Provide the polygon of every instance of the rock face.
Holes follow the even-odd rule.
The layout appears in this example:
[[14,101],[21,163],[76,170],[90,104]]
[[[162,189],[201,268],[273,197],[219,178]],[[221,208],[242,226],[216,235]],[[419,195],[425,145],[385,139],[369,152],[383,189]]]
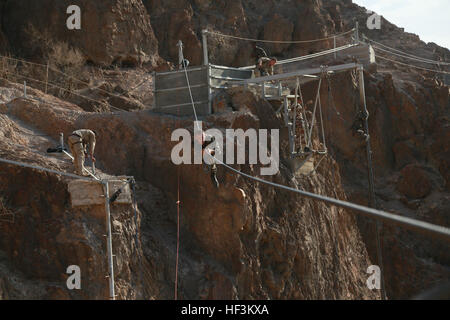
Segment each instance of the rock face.
[[[89,127],[99,132],[97,155],[99,168],[117,174],[133,174],[138,180],[138,205],[141,212],[139,238],[145,256],[129,257],[135,251],[133,236],[135,226],[129,208],[114,208],[113,225],[119,236],[113,247],[119,255],[117,281],[121,298],[172,298],[175,267],[177,171],[180,175],[181,207],[181,244],[179,296],[185,299],[211,298],[272,299],[377,299],[377,294],[366,287],[366,269],[370,264],[353,217],[346,211],[308,200],[294,197],[289,193],[245,180],[220,168],[219,179],[222,186],[217,192],[200,165],[184,165],[178,168],[170,161],[171,149],[175,143],[170,141],[171,132],[178,127],[192,128],[191,120],[179,120],[145,111],[112,115],[88,114],[68,105],[57,107],[43,103],[38,104],[22,99],[16,99],[7,104],[5,119],[14,119],[18,126],[24,123],[31,124],[34,130],[54,136],[60,131],[69,132],[75,127]],[[103,298],[107,287],[103,279],[105,267],[104,250],[101,246],[103,222],[90,217],[102,214],[93,209],[78,212],[68,209],[68,199],[64,181],[51,175],[0,165],[8,170],[21,172],[25,176],[8,174],[3,179],[15,179],[17,186],[45,183],[45,187],[33,188],[32,195],[25,193],[17,194],[10,181],[2,181],[2,188],[8,208],[20,215],[17,224],[2,226],[4,236],[0,247],[6,259],[1,266],[7,274],[14,274],[10,265],[33,263],[35,269],[20,268],[24,278],[39,280],[43,287],[33,289],[33,296],[43,298]],[[222,128],[239,127],[243,124],[264,128],[270,123],[279,123],[269,105],[248,91],[230,91],[235,114],[212,115],[205,120],[205,126]],[[284,168],[269,180],[298,187],[323,194],[344,196],[337,170],[329,171],[325,166],[315,175],[306,178],[294,177]],[[74,260],[90,261],[83,268],[90,268],[88,293],[81,296],[67,291],[64,286],[64,266]],[[13,297],[26,297],[26,293],[2,275],[3,287],[16,289],[3,291],[3,295]],[[9,139],[2,143],[2,157],[8,157],[7,150],[17,150],[15,145],[9,145]],[[259,175],[259,167],[242,165],[240,169],[250,174]],[[135,287],[138,274],[146,272],[142,287]],[[54,165],[40,155],[35,163],[50,166]],[[74,254],[66,255],[64,249],[70,242]],[[46,266],[54,259],[62,262],[47,270]],[[32,248],[24,244],[29,237],[36,239]],[[20,229],[26,226],[29,233],[17,237]],[[42,220],[47,221],[37,229],[29,227]],[[60,254],[50,259],[39,258],[49,254]],[[42,98],[46,97],[37,91],[29,94]],[[23,254],[34,248],[41,248],[32,254]],[[329,159],[326,166],[335,167],[333,160]],[[14,246],[9,245],[10,237],[15,237]],[[121,144],[113,143],[120,135]],[[55,289],[50,283],[60,283]],[[36,114],[31,121],[28,114]],[[51,189],[57,189],[58,193],[50,193]],[[68,169],[66,164],[59,169]],[[22,287],[30,286],[26,281]]]
[[132,65],[139,65],[147,62],[155,66],[158,62],[158,47],[149,18],[141,0],[121,0],[92,2],[83,0],[76,3],[81,8],[81,30],[67,30],[66,21],[69,16],[66,12],[67,8],[74,3],[70,1],[47,0],[43,1],[20,0],[7,2],[1,13],[2,17],[4,32],[15,51],[25,54],[33,54],[39,43],[33,45],[33,35],[26,31],[29,25],[40,31],[44,37],[48,37],[55,41],[63,41],[68,43],[73,47],[80,49],[88,61],[102,65],[109,65],[113,63]]

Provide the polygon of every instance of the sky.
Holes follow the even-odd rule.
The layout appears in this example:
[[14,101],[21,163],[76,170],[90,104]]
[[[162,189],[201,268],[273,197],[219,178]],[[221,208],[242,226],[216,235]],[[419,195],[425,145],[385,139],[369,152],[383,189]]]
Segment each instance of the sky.
[[417,34],[424,42],[434,42],[439,45],[450,49],[450,0],[353,0],[353,2],[375,12],[400,28],[404,28],[406,32]]

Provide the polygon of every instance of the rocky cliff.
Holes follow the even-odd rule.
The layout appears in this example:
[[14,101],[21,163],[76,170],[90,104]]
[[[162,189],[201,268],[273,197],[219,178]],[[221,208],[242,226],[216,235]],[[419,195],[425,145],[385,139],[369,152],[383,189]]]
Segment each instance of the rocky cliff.
[[[224,187],[217,192],[200,166],[176,167],[170,161],[170,134],[176,127],[192,127],[192,122],[146,111],[112,114],[86,113],[80,107],[37,91],[31,91],[40,101],[19,99],[23,87],[6,81],[1,84],[2,153],[7,158],[12,152],[18,160],[27,160],[37,152],[41,154],[34,162],[42,165],[68,167],[42,153],[51,141],[19,133],[47,134],[54,138],[77,127],[93,127],[101,134],[97,150],[101,169],[113,175],[134,175],[138,181],[139,225],[131,220],[130,208],[117,208],[114,219],[119,231],[117,249],[124,254],[118,259],[120,298],[172,298],[175,269],[177,173],[181,182],[181,225],[180,296],[184,298],[350,298],[378,298],[378,294],[367,289],[365,283],[367,266],[376,263],[373,223],[365,219],[356,219],[348,212],[313,202],[239,178],[219,167],[219,180]],[[68,31],[65,27],[67,1],[4,1],[0,2],[1,30],[14,53],[42,61],[42,54],[33,47],[26,25],[30,24],[41,30],[48,30],[52,39],[66,42],[82,51],[88,61],[95,65],[148,66],[152,68],[166,68],[177,61],[176,41],[183,40],[186,56],[194,65],[202,62],[201,30],[205,29],[243,37],[276,40],[306,40],[325,37],[351,29],[358,20],[362,32],[373,39],[428,59],[449,61],[449,51],[434,44],[427,44],[382,18],[382,30],[366,30],[366,11],[350,1],[282,1],[121,0],[93,2],[71,1],[84,9],[82,31]],[[381,209],[449,226],[449,112],[450,108],[449,89],[435,74],[378,60],[377,69],[364,72],[374,159],[377,204]],[[0,224],[7,235],[0,244],[0,297],[73,298],[105,298],[107,282],[103,280],[105,265],[102,221],[69,208],[65,180],[30,170],[0,165],[9,174],[0,176],[5,207],[19,216],[15,224]],[[295,177],[284,165],[273,181],[368,205],[368,192],[364,143],[352,130],[357,108],[357,98],[350,73],[334,76],[331,83],[337,112],[330,107],[324,108],[325,130],[331,153],[311,177]],[[382,240],[387,293],[389,298],[408,298],[438,282],[450,280],[449,257],[444,243],[383,225]],[[250,92],[227,92],[229,104],[234,113],[216,114],[205,119],[209,127],[271,128],[281,126],[279,120],[269,111],[272,107]],[[214,38],[209,39],[210,58],[213,63],[238,66],[252,64],[250,42]],[[84,265],[93,285],[81,293],[67,292],[64,286],[64,269],[72,257],[94,260]],[[297,56],[332,47],[333,42],[291,45],[279,44],[266,46],[270,53],[280,58]],[[304,86],[305,101],[313,99],[315,83]],[[257,175],[258,167],[242,166],[244,172]],[[96,109],[70,98],[89,112]],[[137,250],[132,239],[137,228],[139,236]],[[325,102],[329,97],[325,88],[320,99]],[[66,240],[51,242],[60,233]],[[45,191],[57,189],[58,197]],[[152,100],[136,95],[144,103]],[[43,187],[34,190],[32,183]]]
[[[99,134],[98,150],[99,168],[117,174],[133,174],[139,181],[137,194],[140,217],[138,226],[134,225],[130,208],[113,208],[113,224],[116,237],[113,245],[118,256],[116,262],[119,298],[172,298],[175,266],[177,170],[180,170],[181,220],[181,244],[179,297],[195,299],[199,298],[346,299],[365,299],[378,297],[365,286],[366,272],[369,261],[353,216],[345,211],[303,199],[243,180],[221,169],[218,176],[222,186],[217,192],[201,166],[174,167],[170,159],[171,145],[170,134],[177,127],[191,128],[192,122],[144,111],[137,113],[113,115],[89,114],[70,104],[46,102],[42,103],[18,98],[6,104],[1,118],[5,121],[2,144],[2,156],[28,162],[34,153],[34,163],[66,171],[69,165],[49,157],[41,151],[53,141],[36,141],[38,136],[27,137],[25,133],[55,136],[59,131],[68,132],[78,126],[94,128]],[[105,279],[104,225],[101,207],[79,211],[70,207],[65,179],[31,170],[2,165],[8,174],[2,176],[2,193],[7,208],[16,214],[15,223],[2,225],[4,237],[1,245],[5,274],[18,274],[17,283],[3,276],[3,298],[21,298],[29,296],[37,298],[105,298],[107,283]],[[251,92],[233,92],[236,114],[213,115],[206,120],[208,126],[239,127],[243,124],[258,128],[267,123],[277,123],[274,113],[266,115],[271,106],[255,97]],[[345,198],[338,171],[325,169],[338,166],[330,158],[317,175],[305,178],[295,177],[285,168],[273,178],[275,182],[302,187],[315,192]],[[87,271],[88,286],[79,293],[66,290],[64,281],[66,264],[78,264]],[[241,170],[258,176],[258,168],[244,165]],[[48,97],[34,90],[30,98],[44,100]],[[139,227],[139,244],[136,249],[133,239],[135,228]],[[120,135],[121,143],[129,146],[126,150],[113,142]],[[25,184],[32,186],[31,191],[17,192]]]

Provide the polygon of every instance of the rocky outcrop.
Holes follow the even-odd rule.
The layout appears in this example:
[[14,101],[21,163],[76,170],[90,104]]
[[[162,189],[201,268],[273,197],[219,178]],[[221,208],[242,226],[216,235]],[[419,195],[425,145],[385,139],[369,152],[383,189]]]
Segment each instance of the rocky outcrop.
[[38,2],[30,0],[20,0],[18,1],[11,1],[6,4],[2,13],[4,33],[15,51],[24,54],[40,54],[34,50],[44,45],[38,41],[32,32],[26,31],[32,26],[41,33],[42,37],[55,42],[67,42],[70,46],[80,49],[87,61],[102,65],[109,65],[113,63],[129,65],[140,65],[145,62],[155,66],[159,63],[158,52],[158,44],[150,24],[150,20],[143,5],[141,0],[121,0],[92,2],[92,1],[78,1],[77,5],[81,8],[81,30],[67,30],[66,21],[69,16],[66,12],[69,5],[74,4],[69,1],[47,0]]

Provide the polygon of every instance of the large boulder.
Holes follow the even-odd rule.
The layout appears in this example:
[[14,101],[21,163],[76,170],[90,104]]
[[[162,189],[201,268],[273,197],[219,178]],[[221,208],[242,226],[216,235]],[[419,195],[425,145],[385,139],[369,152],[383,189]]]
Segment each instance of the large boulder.
[[[40,1],[26,0],[9,1],[4,8],[3,23],[4,31],[14,51],[28,55],[41,54],[43,52],[36,52],[36,48],[43,44],[32,40],[44,39],[56,42],[66,42],[71,46],[80,50],[88,61],[102,65],[109,65],[113,63],[122,63],[130,65],[137,65],[148,62],[155,65],[158,60],[158,45],[151,26],[149,17],[141,0],[121,0],[99,1],[80,0],[76,1],[62,0],[44,0]],[[70,14],[66,13],[67,8],[73,4],[78,5],[81,10],[81,30],[69,30],[65,24]]]

